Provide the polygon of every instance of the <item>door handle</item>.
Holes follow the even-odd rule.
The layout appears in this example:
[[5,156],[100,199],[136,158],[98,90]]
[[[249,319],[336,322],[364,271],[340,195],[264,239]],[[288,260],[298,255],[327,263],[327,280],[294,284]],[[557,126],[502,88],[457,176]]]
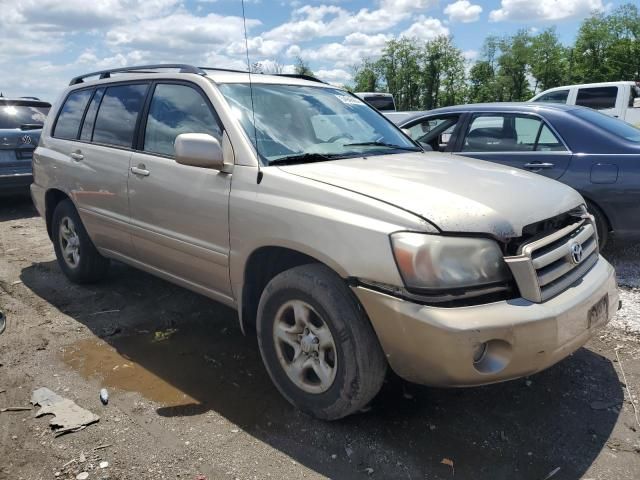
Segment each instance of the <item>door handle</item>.
[[133,173],[137,175],[144,176],[149,176],[150,174],[149,170],[147,170],[144,164],[140,164],[136,167],[131,167],[130,170]]
[[533,169],[547,169],[555,167],[553,163],[543,163],[533,162],[535,163],[530,163],[524,164],[524,168]]
[[73,160],[77,161],[80,161],[84,159],[84,157],[80,150],[76,150],[78,151],[72,152],[71,151],[70,156]]

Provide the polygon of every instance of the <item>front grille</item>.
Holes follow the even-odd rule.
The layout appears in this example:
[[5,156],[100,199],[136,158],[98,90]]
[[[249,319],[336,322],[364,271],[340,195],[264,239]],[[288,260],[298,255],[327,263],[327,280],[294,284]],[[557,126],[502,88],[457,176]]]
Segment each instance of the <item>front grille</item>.
[[598,245],[596,231],[593,220],[590,216],[586,215],[577,221],[549,235],[521,246],[516,256],[504,257],[514,276],[522,297],[535,302],[543,302],[562,292],[582,277],[594,266],[598,259]]

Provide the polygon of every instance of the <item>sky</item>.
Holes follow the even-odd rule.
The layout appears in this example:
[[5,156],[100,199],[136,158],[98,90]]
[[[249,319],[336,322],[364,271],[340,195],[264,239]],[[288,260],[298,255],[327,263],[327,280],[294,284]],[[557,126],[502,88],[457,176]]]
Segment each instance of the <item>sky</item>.
[[502,35],[511,34],[522,28],[538,31],[555,25],[562,41],[568,44],[574,40],[581,21],[595,11],[609,11],[626,0],[459,0],[245,0],[245,22],[240,0],[0,0],[0,91],[6,96],[36,96],[49,101],[55,101],[74,75],[109,68],[152,63],[186,63],[202,66],[247,69],[244,24],[246,24],[250,63],[261,62],[267,69],[276,63],[291,71],[297,55],[305,60],[320,79],[337,84],[348,84],[352,78],[353,66],[364,58],[377,58],[388,39],[404,37],[428,40],[440,35],[451,35],[470,63],[478,57],[484,39],[488,34]]

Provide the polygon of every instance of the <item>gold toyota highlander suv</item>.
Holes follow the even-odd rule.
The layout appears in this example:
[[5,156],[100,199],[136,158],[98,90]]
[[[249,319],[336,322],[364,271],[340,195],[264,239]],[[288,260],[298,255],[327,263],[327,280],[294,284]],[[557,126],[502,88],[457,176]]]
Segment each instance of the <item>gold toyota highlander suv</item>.
[[46,223],[61,269],[73,283],[95,282],[105,276],[111,258],[138,268],[236,308],[242,330],[256,335],[263,360],[275,385],[292,404],[322,419],[337,419],[363,408],[379,391],[388,367],[409,381],[436,386],[471,386],[513,379],[546,369],[579,348],[614,315],[619,303],[613,268],[600,256],[594,223],[578,193],[561,183],[519,170],[439,153],[426,153],[370,106],[346,91],[305,76],[256,74],[184,65],[152,65],[98,72],[75,78],[49,114],[33,162],[32,197]]

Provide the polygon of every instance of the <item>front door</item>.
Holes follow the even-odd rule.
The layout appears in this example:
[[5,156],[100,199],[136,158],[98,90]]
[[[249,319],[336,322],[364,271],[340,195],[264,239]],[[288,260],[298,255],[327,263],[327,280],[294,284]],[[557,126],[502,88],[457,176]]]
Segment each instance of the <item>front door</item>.
[[571,153],[564,144],[545,122],[539,117],[534,115],[507,113],[478,113],[471,116],[463,138],[459,145],[457,153],[466,156],[494,162],[521,169],[541,174],[550,178],[557,179],[564,173],[570,163]]
[[138,260],[150,267],[182,281],[201,288],[212,294],[227,297],[231,294],[228,271],[229,251],[228,210],[231,175],[214,170],[178,164],[174,157],[174,140],[180,133],[208,133],[222,142],[222,127],[212,106],[202,91],[193,84],[161,82],[156,84],[141,128],[140,151],[132,155],[129,182],[129,194],[133,241]]

